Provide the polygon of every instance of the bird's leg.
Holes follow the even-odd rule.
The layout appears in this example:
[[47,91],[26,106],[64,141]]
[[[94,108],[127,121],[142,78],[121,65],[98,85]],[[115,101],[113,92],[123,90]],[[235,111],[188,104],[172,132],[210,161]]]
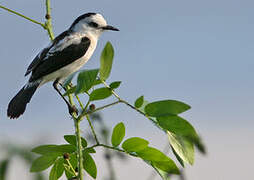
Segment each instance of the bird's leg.
[[64,87],[62,83],[59,83],[62,88],[66,91],[67,91],[66,87]]
[[77,115],[78,113],[78,111],[75,106],[72,106],[65,98],[60,91],[57,86],[59,83],[59,79],[56,79],[53,84],[54,89],[55,89],[65,102],[67,104],[70,115],[72,115],[72,114],[74,111]]

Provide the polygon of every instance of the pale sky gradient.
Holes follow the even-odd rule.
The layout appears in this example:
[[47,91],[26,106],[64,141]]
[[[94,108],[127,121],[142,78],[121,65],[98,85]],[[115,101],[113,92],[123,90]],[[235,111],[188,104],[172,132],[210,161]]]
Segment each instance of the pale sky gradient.
[[[254,134],[253,130],[254,85],[253,81],[254,73],[254,35],[254,14],[253,9],[254,1],[250,0],[201,0],[181,1],[165,0],[151,1],[139,0],[117,1],[113,0],[87,1],[83,0],[69,1],[52,1],[52,11],[54,30],[56,35],[67,29],[76,17],[87,12],[98,12],[104,15],[108,23],[119,28],[121,32],[108,32],[102,35],[94,55],[84,68],[99,68],[99,58],[101,50],[107,41],[111,41],[115,49],[115,56],[112,74],[109,81],[118,80],[123,80],[118,92],[122,97],[132,103],[140,94],[150,101],[165,99],[174,99],[183,101],[191,105],[192,109],[183,116],[192,123],[203,138],[208,148],[208,155],[204,157],[199,155],[193,167],[187,167],[186,175],[189,180],[224,180],[253,179],[252,167],[254,146],[253,140]],[[45,31],[39,26],[29,22],[0,9],[1,32],[0,37],[0,79],[1,83],[0,108],[0,140],[29,144],[43,138],[45,143],[57,143],[62,142],[62,136],[73,132],[72,122],[69,118],[65,103],[58,97],[50,84],[44,86],[36,93],[23,116],[17,120],[9,120],[6,116],[6,109],[9,101],[27,80],[23,76],[28,65],[41,48],[48,44],[49,40]],[[105,119],[110,127],[121,121],[125,122],[128,137],[139,136],[150,140],[152,145],[162,149],[166,142],[166,138],[161,139],[162,133],[143,117],[121,104],[118,108],[113,108],[103,111]],[[23,13],[39,21],[44,21],[44,1],[22,0],[2,0],[0,4]],[[120,180],[135,179],[147,180],[145,174],[151,170],[140,161],[131,162],[120,166],[118,175]],[[99,170],[98,179],[102,180],[103,170]],[[100,160],[97,160],[98,167],[104,167]]]

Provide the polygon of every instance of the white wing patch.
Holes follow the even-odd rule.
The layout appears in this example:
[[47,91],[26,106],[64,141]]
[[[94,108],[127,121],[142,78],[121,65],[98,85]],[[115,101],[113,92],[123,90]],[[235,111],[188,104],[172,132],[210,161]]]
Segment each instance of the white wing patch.
[[73,34],[69,36],[67,36],[63,39],[61,40],[49,50],[45,58],[46,59],[51,56],[53,56],[56,52],[60,52],[62,51],[69,46],[73,44],[78,44],[80,43],[83,36],[79,34]]

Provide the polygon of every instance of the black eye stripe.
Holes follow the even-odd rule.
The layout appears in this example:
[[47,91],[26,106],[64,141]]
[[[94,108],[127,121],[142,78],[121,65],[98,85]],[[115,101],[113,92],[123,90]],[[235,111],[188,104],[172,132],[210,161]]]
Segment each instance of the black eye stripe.
[[98,24],[94,22],[90,22],[89,25],[89,26],[94,27],[98,27]]

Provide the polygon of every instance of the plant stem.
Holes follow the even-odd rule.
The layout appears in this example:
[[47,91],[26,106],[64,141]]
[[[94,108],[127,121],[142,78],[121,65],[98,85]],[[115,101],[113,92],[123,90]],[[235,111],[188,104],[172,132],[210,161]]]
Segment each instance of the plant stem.
[[37,21],[26,16],[15,11],[0,5],[0,9],[1,8],[8,11],[9,12],[10,12],[19,16],[23,18],[32,22],[41,26],[45,29],[46,29],[46,26],[44,24]]
[[120,98],[120,96],[111,88],[110,87],[105,81],[101,80],[101,81],[105,86],[106,87],[110,89],[111,89],[112,94],[118,99],[118,102],[126,104],[126,105],[135,110],[150,120],[154,123],[157,124],[157,122],[153,119],[148,116],[143,112],[137,108],[126,101]]
[[85,107],[84,106],[80,99],[78,95],[75,95],[76,99],[77,99],[80,106],[82,110],[87,109],[88,104],[89,106],[89,100]]
[[76,118],[74,121],[75,121],[75,128],[77,141],[78,159],[78,178],[79,180],[83,180],[83,172],[82,174],[83,166],[83,162],[82,147],[81,141],[80,126],[80,120],[79,122]]
[[[80,119],[78,118],[76,113],[72,113],[72,117],[74,121],[75,126],[75,130],[77,145],[77,151],[78,155],[77,153],[78,165],[78,178],[79,180],[83,180],[83,172],[82,174],[83,168],[83,158],[82,149],[81,138],[80,127],[80,123],[82,119]],[[73,96],[70,94],[68,94],[68,98],[71,105],[74,106],[75,106],[75,104],[73,100]],[[68,85],[67,87],[67,91],[69,87],[70,88]]]
[[83,109],[83,112],[85,110],[86,112],[90,103],[90,100],[88,100],[88,101]]
[[79,116],[85,116],[93,113],[101,110],[106,108],[117,104],[121,102],[120,101],[116,101],[116,102],[111,103],[101,107],[94,109],[96,110],[90,111],[83,111],[81,115]]
[[[78,165],[78,176],[79,180],[83,180],[83,172],[82,174],[83,166],[83,160],[82,147],[81,140],[80,125],[81,119],[78,118],[76,113],[72,113],[72,117],[74,121],[75,126],[75,130],[77,145],[77,151],[78,155],[77,153]],[[71,105],[74,106],[75,106],[74,99],[73,101],[73,96],[70,94],[68,94],[68,98]],[[67,90],[71,87],[67,86]]]
[[113,150],[124,153],[128,154],[132,156],[137,157],[137,155],[133,153],[128,153],[130,152],[125,151],[122,149],[116,147],[110,146],[103,144],[96,144],[88,148],[102,147]]
[[69,160],[70,159],[66,159],[67,162],[70,168],[75,175],[76,175],[76,173],[74,169]]
[[101,80],[101,81],[107,88],[111,89],[112,94],[120,101],[121,101],[121,99],[118,94],[116,94],[114,90],[111,88],[110,87],[104,80]]
[[99,144],[99,142],[96,134],[93,126],[90,119],[89,115],[86,115],[86,117],[88,121],[90,127],[92,131],[92,133],[96,142],[96,144]]
[[52,23],[51,12],[50,0],[46,0],[46,18],[47,20],[45,24],[46,29],[48,32],[50,39],[52,40],[54,39],[54,35],[52,27]]

